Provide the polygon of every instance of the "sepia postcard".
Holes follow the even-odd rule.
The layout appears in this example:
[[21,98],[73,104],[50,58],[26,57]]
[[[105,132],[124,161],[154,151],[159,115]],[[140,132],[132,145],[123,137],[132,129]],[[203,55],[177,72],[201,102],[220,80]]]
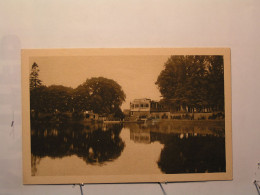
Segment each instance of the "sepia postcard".
[[22,49],[22,101],[23,155],[23,184],[63,184],[98,183],[160,182],[222,180],[232,180],[232,148],[231,125],[231,80],[230,49],[226,48],[163,48],[115,49]]

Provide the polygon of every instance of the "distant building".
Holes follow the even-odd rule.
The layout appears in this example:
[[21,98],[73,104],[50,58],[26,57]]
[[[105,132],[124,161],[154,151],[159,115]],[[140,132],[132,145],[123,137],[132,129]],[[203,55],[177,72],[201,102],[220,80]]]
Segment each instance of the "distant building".
[[136,117],[143,116],[148,116],[150,114],[151,106],[151,99],[148,99],[144,98],[142,99],[135,99],[131,102],[130,103],[130,116],[138,116]]
[[159,101],[154,101],[150,99],[144,98],[140,99],[134,99],[134,100],[130,102],[130,116],[133,117],[148,117],[152,115],[152,113],[156,113],[161,112],[161,113],[165,112],[169,112],[164,108],[165,107],[158,102]]
[[134,100],[130,102],[130,108],[129,112],[128,110],[124,112],[126,117],[125,120],[134,121],[145,121],[151,119],[155,120],[159,119],[159,120],[163,119],[176,120],[199,120],[220,119],[224,119],[224,114],[221,112],[211,112],[206,108],[201,109],[191,108],[187,106],[185,107],[176,105],[171,105],[171,106],[160,103],[162,102],[152,100],[147,98],[144,98],[140,99],[134,99]]

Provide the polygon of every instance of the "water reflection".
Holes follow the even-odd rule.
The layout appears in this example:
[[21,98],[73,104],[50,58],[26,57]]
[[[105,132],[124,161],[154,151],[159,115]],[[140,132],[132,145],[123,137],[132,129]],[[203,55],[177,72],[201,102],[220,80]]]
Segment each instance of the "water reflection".
[[[143,165],[138,165],[133,161],[144,162],[146,167],[151,167],[158,172],[169,174],[182,173],[225,172],[226,167],[225,158],[225,137],[224,122],[218,121],[216,122],[176,122],[154,123],[136,124],[138,123],[112,124],[95,123],[91,124],[70,123],[66,124],[32,123],[31,129],[32,174],[34,175],[41,160],[45,157],[50,157],[53,159],[75,155],[86,162],[85,170],[90,169],[87,165],[98,165],[100,171],[105,173],[106,162],[110,162],[115,163],[115,159],[118,159],[115,165],[123,170],[116,170],[114,174],[118,174],[122,172],[129,174],[137,174]],[[148,158],[147,153],[151,155],[154,151],[158,151],[152,158]],[[134,151],[129,149],[135,147]],[[136,159],[137,154],[139,159]]]
[[123,126],[128,128],[133,132],[138,132],[142,131],[143,132],[148,131],[160,133],[165,134],[172,134],[170,133],[179,134],[187,133],[191,134],[208,135],[212,135],[218,137],[223,137],[225,136],[225,132],[224,130],[225,126],[224,121],[210,121],[212,122],[204,121],[185,121],[179,122],[180,121],[176,121],[172,122],[164,122],[158,123],[160,122],[154,123],[150,122],[142,124],[134,123],[127,123]]
[[48,156],[54,158],[61,158],[67,156],[76,155],[81,158],[87,163],[103,165],[101,164],[107,161],[111,161],[119,157],[125,146],[124,142],[122,140],[119,136],[122,129],[122,125],[120,124],[111,125],[99,124],[90,124],[86,125],[80,124],[62,124],[58,125],[46,123],[39,124],[32,124],[31,137],[31,151],[34,158],[38,157],[42,158]]
[[165,146],[162,150],[157,163],[162,172],[167,174],[186,173],[222,172],[226,172],[225,153],[225,148],[224,123],[205,123],[195,124],[182,122],[184,123],[172,123],[140,124],[129,124],[125,125],[130,129],[130,136],[132,140],[136,142],[149,143],[158,141]]
[[192,173],[215,172],[225,172],[225,141],[224,137],[215,137],[211,135],[204,135],[206,136],[199,135],[195,136],[192,134],[185,134],[185,137],[173,134],[169,135],[159,135],[153,132],[153,137],[158,139],[165,144],[164,148],[162,150],[159,161],[158,160],[158,165],[163,172],[168,174],[177,173]]

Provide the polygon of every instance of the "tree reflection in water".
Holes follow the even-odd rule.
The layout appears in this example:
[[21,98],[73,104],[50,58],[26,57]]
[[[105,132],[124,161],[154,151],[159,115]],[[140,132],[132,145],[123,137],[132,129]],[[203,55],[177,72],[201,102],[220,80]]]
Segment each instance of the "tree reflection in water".
[[31,129],[31,152],[34,158],[42,158],[47,156],[53,158],[61,158],[67,156],[76,155],[81,158],[87,163],[96,164],[102,165],[104,162],[111,161],[119,157],[125,146],[125,144],[119,136],[122,129],[122,125],[118,124],[109,125],[101,124],[90,124],[86,125],[80,124],[64,124],[36,123],[32,123]]
[[[57,124],[45,123],[31,123],[31,130],[32,176],[37,172],[37,165],[43,157],[60,158],[67,156],[75,155],[82,159],[88,164],[101,165],[102,168],[105,168],[104,163],[118,159],[125,147],[138,147],[141,154],[144,147],[146,151],[153,152],[155,147],[160,147],[161,151],[157,158],[151,159],[144,154],[141,159],[147,167],[151,166],[155,167],[163,173],[169,174],[188,173],[221,172],[226,172],[225,147],[225,123],[220,121],[212,122],[186,122],[173,122],[151,123],[140,124],[134,123],[114,124],[91,123],[86,124],[74,123],[76,124],[66,123]],[[126,159],[131,158],[138,158],[127,150],[124,154]],[[126,161],[119,161],[118,162],[123,163],[122,167],[133,166]],[[130,134],[130,143],[125,136],[120,137],[121,130],[123,135],[127,135],[128,130]],[[135,174],[135,167],[132,167],[130,174]],[[153,144],[158,141],[161,144]],[[136,167],[137,170],[141,167]]]
[[226,172],[225,149],[225,136],[224,123],[219,121],[214,122],[189,122],[191,123],[183,122],[146,124],[142,125],[138,124],[129,124],[125,125],[130,129],[130,138],[136,142],[150,143],[158,141],[164,145],[157,163],[161,171],[166,174],[189,173],[221,172]]
[[179,173],[193,173],[216,172],[225,172],[225,141],[224,137],[218,137],[211,135],[205,135],[203,136],[199,135],[195,136],[191,135],[187,135],[182,136],[182,134],[179,135],[174,134],[166,136],[168,137],[165,140],[165,145],[161,153],[158,165],[163,172],[168,174]]

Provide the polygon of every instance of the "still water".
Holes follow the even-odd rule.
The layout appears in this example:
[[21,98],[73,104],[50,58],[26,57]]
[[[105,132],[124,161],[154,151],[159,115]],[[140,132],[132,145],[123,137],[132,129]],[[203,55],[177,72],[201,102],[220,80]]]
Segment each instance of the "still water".
[[32,176],[38,176],[93,175],[117,175],[122,174],[126,175],[137,174],[167,174],[190,173],[221,172],[225,172],[226,168],[225,153],[225,126],[223,121],[173,121],[156,123],[151,122],[143,124],[132,123],[116,124],[95,123],[91,124],[73,123],[54,124],[44,123],[31,123],[31,150],[32,156],[31,160]]

